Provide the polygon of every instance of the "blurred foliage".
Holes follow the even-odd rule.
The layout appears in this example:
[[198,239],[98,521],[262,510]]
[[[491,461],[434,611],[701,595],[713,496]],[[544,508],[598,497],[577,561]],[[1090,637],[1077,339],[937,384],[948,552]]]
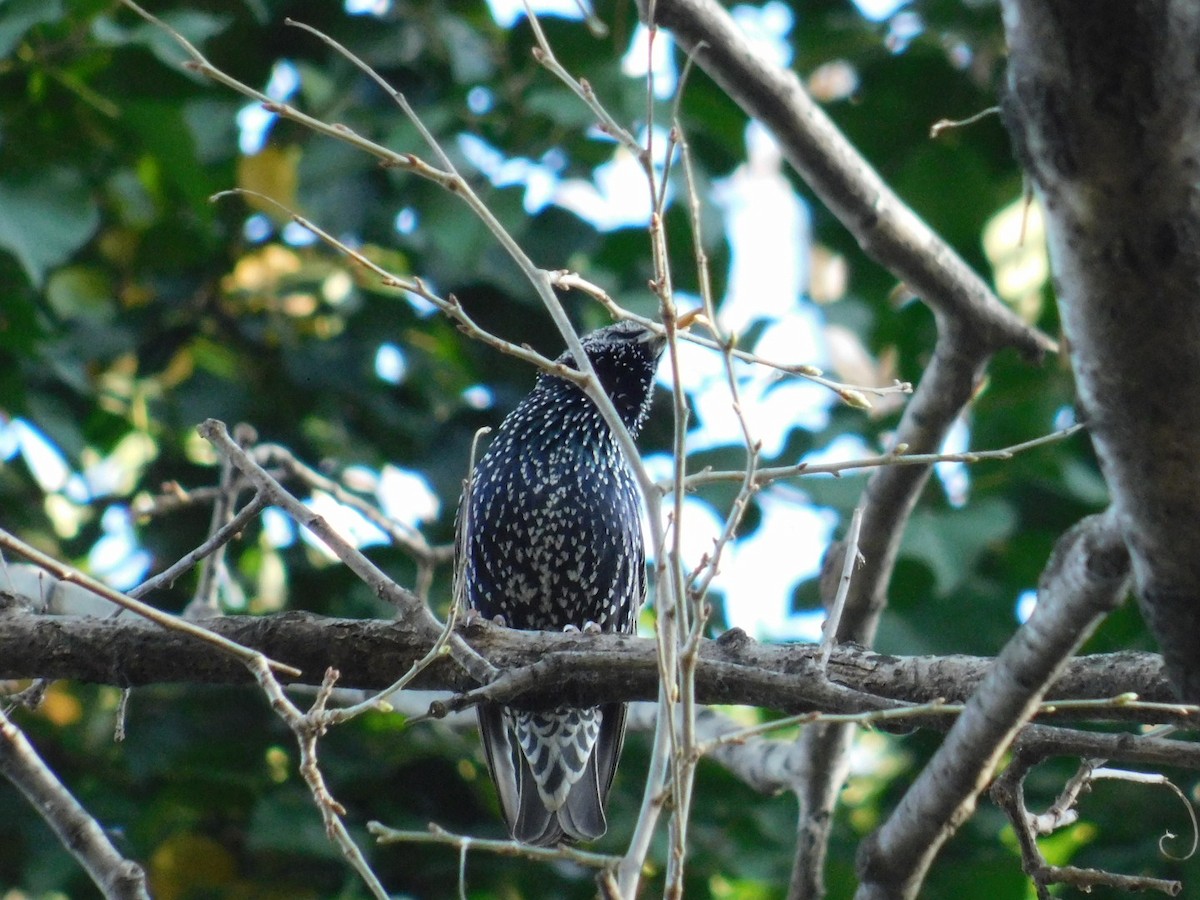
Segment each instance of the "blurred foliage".
[[[113,455],[141,478],[90,496],[68,498],[13,456],[0,470],[2,525],[57,557],[82,565],[104,530],[104,511],[173,480],[189,488],[215,483],[217,470],[191,430],[204,417],[254,424],[260,435],[332,470],[393,462],[425,474],[443,504],[427,535],[445,543],[473,432],[498,420],[530,386],[530,370],[479,346],[319,246],[287,244],[277,215],[248,237],[246,202],[209,196],[238,185],[272,194],[399,273],[415,273],[458,299],[484,326],[554,354],[560,342],[527,285],[468,210],[432,185],[289,123],[274,123],[264,151],[249,157],[238,148],[241,99],[178,67],[179,52],[164,35],[109,0],[7,0],[0,15],[0,413],[36,424],[77,471]],[[118,693],[113,688],[55,684],[41,710],[17,716],[49,763],[129,854],[147,864],[160,899],[367,896],[328,842],[296,771],[293,740],[255,691],[171,686],[135,692],[123,744],[111,740]],[[345,44],[405,93],[453,154],[455,134],[472,132],[512,157],[561,156],[566,176],[588,177],[612,150],[586,133],[591,117],[531,59],[529,26],[498,28],[483,4],[399,1],[381,18],[346,15],[338,4],[201,2],[152,6],[233,75],[262,89],[279,59],[292,60],[302,79],[293,103],[400,151],[425,148],[379,87],[284,18],[295,14]],[[843,0],[798,4],[792,42],[801,74],[835,61],[850,66],[856,87],[827,108],[874,165],[979,271],[990,272],[980,239],[988,219],[1019,196],[1021,179],[996,118],[929,140],[929,124],[993,106],[1004,53],[998,12],[992,3],[922,2],[900,12],[925,24],[911,35],[902,21],[868,22]],[[879,646],[895,653],[995,652],[1013,629],[1015,597],[1033,585],[1057,535],[1104,502],[1103,485],[1082,439],[973,469],[970,503],[955,509],[934,482],[916,513],[895,578]],[[460,861],[454,850],[369,846],[365,821],[422,829],[426,822],[493,838],[503,833],[474,734],[375,713],[328,736],[321,757],[333,789],[385,884],[400,897],[451,896]],[[771,898],[785,895],[795,828],[794,800],[759,798],[718,767],[703,765],[697,782],[688,896]],[[640,312],[650,313],[648,243],[641,228],[601,233],[561,208],[525,214],[521,187],[493,188],[477,181],[489,204],[539,265],[576,268]],[[853,330],[872,354],[894,353],[899,377],[917,380],[932,348],[933,320],[918,304],[896,305],[894,277],[862,257],[853,238],[814,202],[815,240],[848,263],[849,283],[825,316]],[[1055,840],[1056,859],[1200,880],[1200,865],[1163,860],[1152,823],[1187,823],[1169,794],[1119,784],[1086,800],[1086,826]],[[1002,353],[972,411],[972,447],[1001,447],[1046,433],[1073,400],[1069,373],[1060,359],[1036,369]],[[831,897],[851,895],[854,851],[936,746],[936,735],[872,736],[874,751],[852,778],[831,846]],[[94,897],[95,889],[15,791],[0,788],[0,886],[35,896]],[[1000,815],[986,804],[943,854],[922,896],[1020,898],[1031,895]],[[559,58],[591,83],[620,122],[644,120],[645,89],[618,68],[637,20],[631,4],[598,4],[610,34],[598,40],[576,22],[544,22]],[[702,185],[729,174],[742,161],[744,116],[709,80],[694,72],[680,107]],[[335,615],[388,616],[388,610],[348,574],[298,543],[278,553],[289,605]],[[472,854],[466,866],[470,897],[590,897],[587,872]],[[201,541],[209,511],[193,508],[135,524],[158,569]],[[603,851],[621,847],[636,816],[647,741],[633,735],[617,782]],[[784,457],[856,432],[875,445],[896,422],[839,409],[822,433],[796,434]],[[1148,647],[1135,610],[1123,609],[1092,640],[1093,649]],[[863,478],[803,482],[813,500],[848,513]],[[669,215],[678,287],[696,290],[685,216]],[[373,364],[383,341],[403,348],[406,376],[396,385],[377,377]],[[252,532],[237,566],[252,596],[267,552]],[[1030,801],[1046,804],[1070,769],[1068,762],[1035,773]],[[712,212],[706,231],[718,294],[729,256]],[[375,547],[373,557],[408,584],[413,565],[398,551]],[[569,296],[569,311],[584,328],[602,323],[603,312]],[[669,447],[669,422],[658,416],[643,441],[648,450]],[[154,602],[179,610],[195,583],[185,578]],[[496,402],[481,410],[463,391],[483,383]],[[1057,331],[1053,303],[1037,303],[1042,328]],[[431,596],[444,605],[449,577],[440,571]],[[469,102],[484,87],[492,105]]]

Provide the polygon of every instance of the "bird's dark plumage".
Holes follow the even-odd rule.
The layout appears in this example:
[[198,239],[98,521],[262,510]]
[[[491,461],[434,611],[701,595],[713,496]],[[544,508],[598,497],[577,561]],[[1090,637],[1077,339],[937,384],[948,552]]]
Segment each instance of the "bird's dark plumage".
[[[544,372],[531,392],[504,421],[473,473],[469,495],[459,514],[461,569],[468,605],[488,620],[500,615],[507,626],[527,630],[560,630],[596,625],[603,632],[632,633],[645,592],[645,559],[638,488],[612,431],[580,386]],[[566,707],[533,712],[484,703],[477,709],[485,752],[509,830],[517,840],[549,846],[564,840],[594,840],[607,830],[604,807],[624,738],[626,706],[615,702],[585,709]],[[625,425],[635,437],[647,415],[655,370],[664,340],[636,323],[620,322],[583,336],[582,346]],[[566,352],[557,361],[575,368],[574,359]]]

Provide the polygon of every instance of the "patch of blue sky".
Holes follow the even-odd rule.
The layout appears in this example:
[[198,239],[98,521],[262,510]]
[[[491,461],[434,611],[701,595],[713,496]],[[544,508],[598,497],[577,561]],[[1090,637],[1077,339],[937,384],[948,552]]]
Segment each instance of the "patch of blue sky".
[[61,492],[71,501],[78,504],[85,504],[94,499],[119,493],[123,484],[129,480],[128,467],[125,461],[111,457],[105,457],[84,468],[83,472],[72,472]]
[[1036,608],[1038,600],[1037,590],[1030,589],[1020,593],[1014,606],[1014,614],[1018,623],[1023,624],[1031,617]]
[[414,528],[437,519],[441,510],[441,501],[430,486],[428,480],[419,472],[387,463],[380,471],[376,497],[382,510],[389,519]]
[[490,111],[494,105],[495,98],[493,92],[484,85],[476,85],[469,90],[466,97],[467,107],[474,115],[483,115]]
[[1071,427],[1077,423],[1077,417],[1075,408],[1071,405],[1064,405],[1057,410],[1054,417],[1053,423],[1055,430],[1062,430]]
[[[391,520],[414,529],[437,519],[441,511],[441,502],[422,473],[388,464],[378,471],[365,466],[350,466],[343,473],[343,480],[357,490],[372,493],[381,511]],[[347,542],[360,549],[389,543],[386,533],[357,510],[342,503],[327,492],[315,491],[303,503],[310,509],[323,517],[333,530]],[[267,507],[262,516],[265,543],[276,549],[288,547],[294,543],[298,532],[305,543],[317,549],[332,562],[336,557],[323,541],[304,529],[299,529],[288,515],[276,507]]]
[[[253,156],[260,152],[264,145],[272,125],[277,118],[277,114],[265,110],[261,103],[255,102],[242,107],[236,117],[239,134],[239,149],[245,156]],[[279,59],[274,65],[264,92],[272,100],[284,102],[291,98],[300,85],[299,71],[289,59]]]
[[[606,232],[633,227],[644,227],[649,221],[653,208],[645,174],[636,158],[624,146],[617,146],[611,159],[595,168],[591,179],[575,178],[562,181],[553,194],[555,204],[574,213],[594,226],[598,231]],[[655,128],[654,143],[657,148],[665,148],[667,136],[666,130]],[[669,189],[667,193],[667,206],[671,201],[674,193]]]
[[[404,290],[405,298],[416,315],[420,318],[427,318],[438,311],[437,306],[426,298],[412,291]],[[423,282],[427,290],[437,296],[438,290],[436,285],[432,280],[425,278]]]
[[[599,231],[606,232],[629,227],[643,227],[649,222],[653,207],[645,174],[641,165],[632,153],[623,146],[616,144],[612,158],[593,169],[592,179],[575,178],[562,181],[555,193],[554,202],[589,222]],[[650,132],[643,131],[637,138],[641,146],[649,145],[654,166],[661,173],[669,143],[667,130],[657,126]],[[668,184],[664,205],[669,206],[673,199],[673,188]],[[612,140],[607,135],[598,135],[599,140]]]
[[555,189],[558,183],[558,175],[554,168],[555,164],[561,163],[561,154],[545,154],[540,162],[522,157],[508,157],[479,137],[468,133],[461,133],[457,139],[459,149],[467,160],[496,187],[525,186],[523,205],[526,212],[532,215],[540,211],[553,200]]
[[[746,133],[747,159],[731,175],[715,184],[714,199],[722,211],[731,254],[727,291],[717,310],[721,326],[733,334],[764,326],[752,349],[765,359],[825,366],[824,321],[820,309],[807,300],[811,230],[809,210],[783,174],[783,157],[772,137],[759,125],[751,122]],[[818,640],[824,611],[791,611],[791,598],[799,583],[816,576],[837,522],[836,512],[812,505],[801,491],[778,485],[760,493],[755,500],[760,517],[759,527],[730,546],[719,581],[726,622],[759,639]],[[794,428],[817,430],[826,426],[834,399],[826,389],[762,366],[736,366],[741,421],[726,384],[723,359],[710,352],[690,346],[680,357],[681,372],[696,410],[696,426],[687,437],[688,452],[743,443],[742,419],[767,458],[779,456]]]
[[807,204],[796,194],[784,173],[783,153],[767,130],[754,120],[745,129],[746,160],[728,176],[714,181],[712,200],[721,209],[731,250],[728,290],[718,311],[723,328],[739,334],[760,319],[779,318],[796,309],[808,287],[811,244],[811,216]]
[[[585,17],[580,3],[588,0],[530,0],[529,5],[537,16],[552,16],[572,20],[580,20]],[[521,18],[527,14],[524,0],[488,0],[487,4],[494,20],[501,28],[510,28]]]
[[[0,456],[7,460],[20,456],[38,487],[48,495],[57,494],[76,505],[81,506],[97,499],[124,492],[131,478],[128,458],[115,455],[100,457],[80,471],[73,470],[56,444],[36,425],[18,417],[0,425]],[[88,552],[88,568],[92,573],[114,587],[125,591],[141,582],[152,563],[151,554],[141,548],[128,507],[115,503],[106,509],[101,520],[102,535]]]
[[[360,549],[388,543],[388,537],[380,528],[355,509],[341,503],[329,493],[315,490],[310,497],[304,500],[303,504],[316,514],[322,517],[333,531],[346,542]],[[300,529],[300,536],[305,543],[316,549],[332,563],[337,557],[324,541],[307,529]]]
[[483,410],[491,408],[495,401],[494,393],[488,385],[476,384],[468,387],[462,391],[461,398],[466,405],[475,410]]
[[899,10],[909,2],[909,0],[853,0],[861,15],[868,20],[877,22],[889,19]]
[[[565,162],[560,150],[552,147],[539,161],[523,157],[508,157],[476,135],[461,133],[456,140],[465,158],[496,187],[524,186],[523,208],[532,215],[553,204],[571,211],[600,231],[605,232],[631,227],[644,227],[649,220],[652,208],[645,175],[637,159],[624,147],[615,144],[612,158],[594,169],[591,178],[559,178]],[[656,128],[653,134],[653,145],[657,151],[655,164],[660,164],[668,144],[666,129]],[[611,137],[599,136],[603,140],[611,143]],[[667,203],[672,199],[668,191]]]
[[754,56],[771,64],[786,68],[790,67],[794,55],[787,38],[796,22],[792,8],[779,0],[770,0],[761,6],[742,4],[734,6],[730,11],[731,16],[746,36],[753,50]]
[[839,517],[835,511],[813,505],[802,492],[784,485],[777,485],[760,493],[755,499],[762,518],[756,530],[738,541],[726,570],[724,606],[726,620],[731,627],[740,627],[753,637],[803,641],[818,641],[825,610],[795,611],[791,610],[792,596],[799,584],[818,575],[825,548],[830,544]]
[[[868,446],[861,436],[853,433],[846,433],[837,436],[824,446],[813,450],[805,454],[800,461],[809,465],[817,465],[847,462],[874,455],[877,451]],[[831,475],[813,474],[805,477],[835,477]]]
[[[957,509],[963,507],[969,498],[970,488],[970,477],[965,463],[945,461],[934,464],[935,473],[941,483],[949,504]],[[961,417],[954,422],[946,436],[940,451],[944,454],[957,454],[969,451],[970,430],[965,419]]]
[[269,217],[261,213],[256,213],[249,216],[243,224],[243,235],[248,242],[255,244],[263,242],[274,233],[274,226]]
[[[745,444],[742,421],[746,423],[753,441],[760,441],[765,458],[775,458],[783,451],[791,431],[796,428],[819,430],[827,424],[831,402],[828,390],[791,376],[781,376],[774,369],[735,362],[741,419],[729,390],[723,359],[713,351],[690,344],[681,344],[679,350],[682,384],[692,400],[694,412],[693,425],[685,440],[688,453]],[[812,318],[807,311],[801,311],[785,320],[772,324],[763,335],[769,350],[777,340],[792,340],[798,343],[812,342],[816,333],[809,326]],[[792,350],[772,353],[777,360],[811,359]],[[659,381],[668,387],[671,382],[669,363],[660,372]],[[761,339],[754,347],[758,349],[764,344]]]
[[284,242],[291,246],[301,247],[313,245],[318,239],[314,232],[297,222],[291,221],[286,224],[281,232],[281,236]]
[[37,426],[21,418],[9,420],[6,430],[38,486],[44,493],[54,493],[66,488],[72,473],[63,453]]
[[659,29],[651,45],[650,30],[640,22],[636,27],[629,46],[621,61],[621,71],[630,78],[644,78],[653,70],[653,88],[656,98],[665,100],[673,96],[678,83],[678,71],[675,60],[674,42],[669,32]]
[[887,47],[894,54],[903,53],[913,41],[925,31],[924,19],[918,13],[909,10],[899,12],[890,20],[886,40]]
[[403,207],[396,215],[394,221],[394,227],[398,234],[405,235],[410,235],[416,230],[419,224],[419,215],[415,209],[411,207]]
[[128,590],[142,582],[152,563],[151,554],[140,546],[129,508],[123,505],[112,505],[106,509],[101,519],[102,536],[91,547],[88,554],[88,568],[93,574],[118,590]]
[[14,421],[0,414],[0,460],[9,461],[13,459],[21,449],[17,431],[13,426]]
[[343,7],[346,13],[353,16],[364,15],[371,15],[377,17],[382,17],[388,14],[392,8],[392,0],[344,0]]
[[[687,493],[682,500],[682,522],[679,532],[681,554],[686,568],[696,566],[703,556],[712,552],[714,543],[723,531],[723,519],[712,505],[701,498]],[[667,453],[654,453],[644,456],[643,464],[651,478],[657,482],[669,481],[673,476],[674,467],[673,456]],[[671,495],[667,495],[662,502],[663,527],[666,531],[667,547],[671,546],[674,539],[669,529],[674,510],[674,502]],[[712,582],[713,588],[720,591],[724,576],[719,572]],[[643,533],[650,534],[650,524],[643,514]],[[651,544],[647,541],[647,557],[653,563],[653,552]]]
[[377,377],[390,384],[397,385],[403,382],[407,374],[408,368],[403,349],[395,343],[385,342],[378,347],[375,357],[374,367]]
[[[728,333],[739,334],[759,324],[764,326],[751,349],[765,359],[825,366],[827,359],[823,317],[818,307],[806,300],[811,246],[810,211],[783,174],[783,157],[773,138],[759,124],[751,122],[746,131],[747,160],[730,175],[714,184],[714,200],[722,211],[731,256],[726,294],[718,307],[719,324]],[[696,423],[686,439],[689,453],[743,442],[742,418],[768,459],[780,455],[793,428],[819,430],[827,425],[833,398],[827,389],[763,366],[735,365],[742,420],[729,393],[724,363],[720,356],[693,344],[680,347],[681,381],[693,400]],[[669,366],[662,367],[659,381],[669,387],[672,376]]]
[[269,546],[278,549],[289,547],[294,544],[296,537],[296,525],[288,514],[278,507],[271,506],[264,509],[261,518],[265,543]]

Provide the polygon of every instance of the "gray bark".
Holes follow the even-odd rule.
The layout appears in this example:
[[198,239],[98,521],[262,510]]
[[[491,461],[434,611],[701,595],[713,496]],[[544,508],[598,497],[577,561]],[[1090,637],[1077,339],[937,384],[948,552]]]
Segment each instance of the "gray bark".
[[1200,186],[1200,5],[1191,0],[1006,0],[1002,10],[1011,52],[1004,111],[1015,146],[1044,207],[1059,306],[1077,381],[1080,411],[1089,426],[1131,557],[1136,591],[1147,620],[1163,650],[1172,681],[1186,700],[1200,700]]

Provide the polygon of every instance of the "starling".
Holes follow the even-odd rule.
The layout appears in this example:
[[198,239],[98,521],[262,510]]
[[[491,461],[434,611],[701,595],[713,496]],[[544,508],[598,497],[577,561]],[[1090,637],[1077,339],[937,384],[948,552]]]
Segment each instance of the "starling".
[[[641,525],[639,490],[616,439],[592,400],[573,382],[544,371],[530,394],[506,417],[473,473],[469,497],[460,512],[460,563],[467,604],[481,615],[517,629],[555,631],[582,629],[631,634],[646,592],[645,553]],[[518,841],[543,846],[596,839],[606,832],[605,803],[624,739],[626,704],[610,703],[588,708],[561,707],[544,711],[517,710],[496,704],[480,704],[478,716],[485,754],[509,831]],[[662,337],[635,322],[623,321],[592,332],[581,338],[584,350],[627,429],[636,437],[648,413],[654,373],[665,343]],[[567,351],[556,362],[575,368],[573,356]]]

